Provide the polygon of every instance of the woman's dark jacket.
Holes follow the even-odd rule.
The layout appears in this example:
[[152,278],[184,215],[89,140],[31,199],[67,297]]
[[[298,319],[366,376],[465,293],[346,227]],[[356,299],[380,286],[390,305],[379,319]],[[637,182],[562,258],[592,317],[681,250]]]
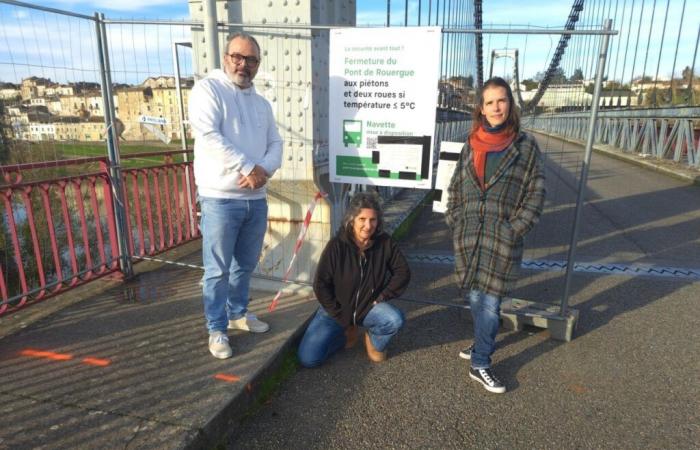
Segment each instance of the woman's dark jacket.
[[360,325],[371,308],[374,301],[380,302],[396,298],[404,292],[410,280],[410,272],[409,267],[396,242],[387,234],[382,232],[374,236],[372,245],[362,254],[357,246],[343,229],[326,244],[318,264],[313,287],[318,300],[328,314],[332,317],[344,328],[354,324]]
[[460,288],[467,290],[475,289],[497,296],[506,296],[511,288],[522,259],[523,249],[523,237],[538,221],[543,207],[545,195],[545,183],[543,161],[536,141],[531,135],[521,132],[505,152],[495,173],[486,183],[485,190],[480,187],[474,167],[471,146],[467,143],[464,147],[448,188],[449,195],[445,219],[452,232],[457,280]]

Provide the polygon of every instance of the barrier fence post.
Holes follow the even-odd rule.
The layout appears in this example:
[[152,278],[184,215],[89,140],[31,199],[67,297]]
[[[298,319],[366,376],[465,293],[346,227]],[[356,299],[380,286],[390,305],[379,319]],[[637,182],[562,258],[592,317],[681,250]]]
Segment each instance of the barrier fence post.
[[[589,170],[592,151],[593,142],[595,135],[595,124],[597,119],[603,75],[604,73],[610,34],[604,34],[601,38],[601,43],[598,58],[594,92],[590,115],[584,156],[579,183],[575,214],[571,235],[567,259],[564,290],[560,307],[560,315],[563,316],[567,314],[571,281],[573,276],[575,254],[579,229]],[[606,19],[604,23],[604,29],[609,32],[612,28],[612,19]]]
[[117,239],[120,270],[125,278],[133,276],[133,270],[131,257],[127,243],[127,238],[129,231],[126,225],[126,218],[125,199],[123,194],[118,141],[119,137],[115,130],[116,119],[112,89],[108,46],[103,13],[95,13],[98,57],[104,107],[104,117],[106,129],[106,138],[108,149],[109,174],[112,191],[113,205],[112,205],[114,217]]
[[[175,82],[178,110],[180,122],[181,148],[183,151],[183,162],[189,162],[189,156],[186,139],[187,137],[185,119],[185,108],[181,86],[181,77],[180,64],[178,52],[178,46],[188,47],[191,48],[192,46],[191,42],[180,41],[172,44],[173,61],[175,77]],[[192,184],[194,180],[191,180],[190,171],[187,169],[185,173],[187,208],[188,214],[192,214],[190,225],[190,231],[193,237],[196,234],[198,218],[194,212],[196,208],[193,203],[197,203],[192,197]]]

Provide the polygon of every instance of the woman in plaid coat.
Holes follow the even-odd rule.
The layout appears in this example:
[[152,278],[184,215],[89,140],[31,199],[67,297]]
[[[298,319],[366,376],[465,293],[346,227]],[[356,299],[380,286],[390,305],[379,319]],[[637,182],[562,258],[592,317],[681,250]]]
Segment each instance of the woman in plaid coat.
[[457,280],[460,287],[469,299],[474,325],[474,342],[459,355],[471,361],[470,377],[481,383],[489,392],[504,393],[506,388],[494,375],[491,369],[491,357],[495,349],[495,338],[498,331],[501,299],[510,291],[522,258],[524,236],[537,222],[542,210],[545,194],[543,161],[537,143],[531,135],[520,130],[520,123],[510,86],[503,78],[495,77],[485,83],[477,99],[479,107],[474,109],[472,130],[462,152],[448,189],[449,198],[447,204],[446,221],[452,232]]

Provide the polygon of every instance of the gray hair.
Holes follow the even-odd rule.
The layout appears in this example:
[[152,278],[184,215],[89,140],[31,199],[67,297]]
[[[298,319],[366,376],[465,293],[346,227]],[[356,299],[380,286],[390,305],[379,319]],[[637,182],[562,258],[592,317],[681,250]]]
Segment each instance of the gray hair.
[[225,48],[225,53],[227,53],[231,42],[235,39],[239,38],[254,43],[258,51],[259,55],[261,55],[261,48],[259,44],[255,38],[251,35],[245,32],[240,31],[236,32],[228,37]]
[[352,236],[353,230],[353,224],[355,219],[360,213],[361,209],[373,209],[377,214],[377,227],[374,234],[376,235],[382,232],[384,226],[383,211],[380,204],[380,198],[376,192],[358,192],[350,200],[343,219],[341,230],[344,230],[350,236]]

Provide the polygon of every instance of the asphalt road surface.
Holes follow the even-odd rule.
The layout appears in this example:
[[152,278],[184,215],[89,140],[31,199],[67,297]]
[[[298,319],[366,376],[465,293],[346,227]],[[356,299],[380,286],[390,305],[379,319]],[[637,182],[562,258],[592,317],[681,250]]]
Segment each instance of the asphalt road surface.
[[[569,304],[581,313],[574,339],[568,343],[551,340],[545,330],[533,328],[518,332],[499,331],[494,369],[509,390],[505,395],[490,394],[468,377],[468,363],[457,356],[471,341],[473,327],[468,312],[456,307],[431,305],[409,301],[395,301],[407,314],[407,324],[389,347],[389,358],[384,364],[370,364],[361,345],[340,353],[318,369],[300,369],[256,415],[247,419],[228,442],[228,448],[342,449],[375,448],[617,448],[700,449],[700,282],[691,279],[645,275],[632,276],[575,273]],[[640,266],[700,268],[700,189],[640,168],[594,154],[576,261],[615,263]],[[583,148],[538,135],[546,155],[548,198],[542,221],[527,238],[525,259],[564,260],[569,241]],[[455,303],[459,298],[449,264],[412,263],[413,280],[405,299]],[[407,253],[451,254],[451,240],[441,215],[425,209],[402,245]],[[557,305],[563,293],[563,272],[551,270],[524,270],[513,296]]]

